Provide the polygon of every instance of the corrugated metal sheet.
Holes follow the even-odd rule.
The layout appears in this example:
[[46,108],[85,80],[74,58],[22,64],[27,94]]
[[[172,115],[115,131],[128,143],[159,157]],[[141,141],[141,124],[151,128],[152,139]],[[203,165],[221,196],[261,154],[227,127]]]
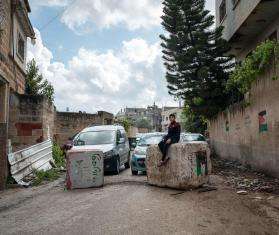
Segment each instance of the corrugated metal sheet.
[[37,144],[17,152],[11,153],[8,156],[9,162],[11,166],[11,174],[18,184],[26,184],[23,180],[24,178],[32,173],[34,169],[39,170],[47,170],[52,168],[49,161],[53,161],[52,154],[52,144],[51,140],[47,140],[47,141]]

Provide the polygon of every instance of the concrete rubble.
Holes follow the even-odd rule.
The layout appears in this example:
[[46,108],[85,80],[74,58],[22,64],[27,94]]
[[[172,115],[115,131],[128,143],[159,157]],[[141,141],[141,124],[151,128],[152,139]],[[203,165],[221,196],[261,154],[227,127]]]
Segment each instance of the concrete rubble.
[[210,152],[209,146],[205,143],[201,142],[197,142],[193,143],[182,143],[172,145],[169,149],[168,155],[170,159],[167,164],[161,167],[158,167],[158,163],[160,162],[162,156],[158,147],[156,145],[148,147],[147,154],[146,162],[147,170],[147,179],[149,184],[154,186],[165,187],[180,189],[186,189],[198,187],[208,182],[211,171],[211,167]]

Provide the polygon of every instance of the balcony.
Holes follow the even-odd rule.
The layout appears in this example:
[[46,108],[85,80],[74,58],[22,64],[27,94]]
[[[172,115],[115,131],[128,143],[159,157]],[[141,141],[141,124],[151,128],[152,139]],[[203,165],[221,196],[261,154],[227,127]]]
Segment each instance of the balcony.
[[[245,49],[247,45],[251,45],[251,42],[256,42],[259,36],[270,26],[275,23],[275,20],[279,18],[279,0],[257,0],[253,1],[241,0],[237,2],[234,6],[232,1],[227,0],[227,12],[225,17],[222,22],[217,23],[217,25],[222,25],[225,27],[224,32],[224,38],[229,41],[232,47],[232,53],[236,55]],[[217,13],[217,17],[220,15]]]

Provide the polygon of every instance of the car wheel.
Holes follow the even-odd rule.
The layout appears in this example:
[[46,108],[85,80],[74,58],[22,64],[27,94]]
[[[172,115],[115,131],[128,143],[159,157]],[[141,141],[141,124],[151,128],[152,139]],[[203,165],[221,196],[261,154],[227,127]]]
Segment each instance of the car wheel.
[[132,170],[132,175],[138,175],[138,171],[136,171]]
[[127,162],[124,164],[125,168],[125,169],[129,169],[130,167],[130,156],[129,154]]
[[118,175],[120,172],[120,161],[118,157],[115,163],[115,168],[114,173]]

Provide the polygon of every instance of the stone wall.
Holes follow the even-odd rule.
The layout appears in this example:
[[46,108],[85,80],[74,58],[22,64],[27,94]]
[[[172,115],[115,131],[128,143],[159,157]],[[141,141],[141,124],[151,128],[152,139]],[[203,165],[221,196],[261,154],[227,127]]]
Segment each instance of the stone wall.
[[56,112],[54,126],[55,124],[54,133],[54,138],[56,142],[60,145],[61,145],[67,141],[69,137],[73,136],[85,128],[89,126],[98,124],[102,125],[111,124],[113,123],[113,114],[101,111],[100,111],[96,114],[79,113],[65,112]]
[[247,107],[244,107],[239,104],[232,107],[226,112],[221,113],[216,119],[211,121],[209,127],[211,142],[216,154],[224,158],[239,160],[241,162],[249,165],[259,170],[274,176],[279,177],[279,91],[279,80],[275,80],[270,79],[276,74],[279,75],[279,70],[275,71],[271,69],[254,84],[246,101],[251,104]]
[[54,107],[47,100],[47,99],[41,96],[35,96],[21,95],[13,93],[10,97],[9,129],[9,138],[11,141],[13,151],[21,149],[25,147],[30,146],[43,141],[48,138],[48,132],[51,136],[54,125]]

